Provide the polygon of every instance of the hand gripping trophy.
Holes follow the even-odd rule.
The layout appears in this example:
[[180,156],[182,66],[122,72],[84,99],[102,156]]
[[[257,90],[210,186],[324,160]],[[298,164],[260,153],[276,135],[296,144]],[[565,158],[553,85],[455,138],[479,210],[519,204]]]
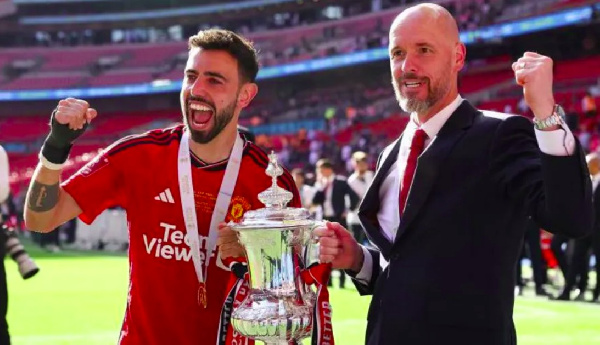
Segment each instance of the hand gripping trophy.
[[300,340],[313,335],[313,344],[324,345],[334,344],[331,323],[331,309],[328,299],[327,283],[331,270],[331,265],[318,263],[318,247],[311,230],[318,224],[309,218],[308,210],[301,208],[292,208],[286,206],[293,196],[291,192],[277,186],[277,177],[283,174],[283,169],[278,165],[276,154],[272,153],[268,156],[270,161],[266,174],[272,177],[272,186],[259,194],[259,200],[265,204],[265,208],[247,212],[241,222],[231,224],[233,230],[239,232],[240,241],[246,251],[248,260],[249,292],[241,304],[234,308],[231,319],[233,328],[244,336],[261,341],[268,345],[298,344]]

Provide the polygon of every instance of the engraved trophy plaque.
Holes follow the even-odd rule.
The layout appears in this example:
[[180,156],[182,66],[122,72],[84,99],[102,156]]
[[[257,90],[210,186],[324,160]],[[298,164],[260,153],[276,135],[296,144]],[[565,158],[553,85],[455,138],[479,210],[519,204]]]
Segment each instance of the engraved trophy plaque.
[[233,311],[231,319],[233,328],[242,335],[271,345],[296,344],[302,339],[311,335],[317,295],[303,279],[302,272],[312,264],[318,262],[316,241],[312,239],[311,232],[317,223],[309,218],[308,210],[301,208],[292,208],[286,206],[293,196],[291,192],[277,186],[277,177],[283,173],[283,169],[278,164],[276,155],[272,153],[269,157],[270,162],[266,172],[272,179],[272,186],[258,195],[265,208],[247,212],[240,223],[231,223],[232,229],[238,232],[240,241],[246,251],[248,262],[249,284],[250,291],[244,301]]

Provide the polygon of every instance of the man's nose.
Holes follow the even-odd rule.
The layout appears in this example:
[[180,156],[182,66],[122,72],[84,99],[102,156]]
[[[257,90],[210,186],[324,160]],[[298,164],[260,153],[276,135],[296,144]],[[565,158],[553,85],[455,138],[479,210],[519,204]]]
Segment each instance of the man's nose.
[[192,85],[190,92],[192,96],[199,96],[203,95],[205,89],[204,84],[201,78],[197,78]]
[[403,73],[416,73],[418,69],[418,67],[414,55],[410,54],[406,54],[406,58],[402,61],[401,68]]

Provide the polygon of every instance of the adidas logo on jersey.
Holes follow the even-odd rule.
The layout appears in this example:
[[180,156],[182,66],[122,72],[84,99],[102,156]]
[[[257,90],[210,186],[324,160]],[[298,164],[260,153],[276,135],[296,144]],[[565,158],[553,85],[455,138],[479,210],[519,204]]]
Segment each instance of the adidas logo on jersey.
[[155,200],[167,203],[175,203],[173,197],[171,193],[170,188],[167,188],[157,196],[153,199]]

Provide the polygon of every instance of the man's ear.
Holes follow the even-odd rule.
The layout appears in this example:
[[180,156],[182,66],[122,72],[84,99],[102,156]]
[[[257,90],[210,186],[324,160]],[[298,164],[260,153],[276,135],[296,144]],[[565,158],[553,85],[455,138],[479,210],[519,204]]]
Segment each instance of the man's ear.
[[255,83],[244,83],[241,88],[238,98],[238,105],[240,108],[244,108],[248,106],[254,98],[258,92],[258,85]]
[[455,64],[456,72],[458,72],[463,69],[466,59],[466,54],[467,54],[466,50],[466,46],[462,42],[458,42],[455,47]]

